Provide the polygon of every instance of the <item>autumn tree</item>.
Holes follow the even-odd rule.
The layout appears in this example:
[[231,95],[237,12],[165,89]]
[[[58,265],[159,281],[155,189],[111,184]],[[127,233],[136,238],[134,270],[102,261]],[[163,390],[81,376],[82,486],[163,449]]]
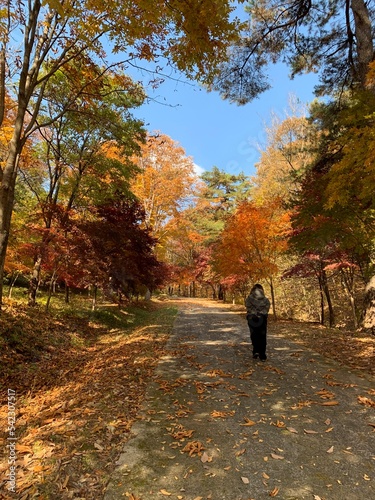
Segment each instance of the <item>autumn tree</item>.
[[272,114],[271,122],[265,129],[267,141],[261,152],[259,161],[256,165],[256,174],[253,178],[254,185],[252,193],[253,200],[260,204],[280,198],[286,203],[294,193],[298,192],[302,180],[312,161],[312,147],[316,142],[316,133],[309,122],[306,107],[301,108],[291,101],[289,111],[281,118]]
[[344,2],[333,2],[298,0],[286,2],[278,0],[264,0],[250,3],[247,7],[249,22],[242,35],[241,40],[233,45],[230,52],[230,61],[224,65],[215,85],[225,98],[240,104],[248,102],[270,87],[266,72],[269,65],[279,60],[288,64],[292,76],[306,72],[320,72],[320,83],[315,90],[320,94],[336,95],[346,88],[365,87],[367,68],[374,58],[373,29],[375,18],[374,3],[361,0],[355,0]]
[[[39,163],[27,168],[20,167],[20,175],[34,195],[36,203],[36,210],[41,212],[41,220],[44,226],[43,237],[35,247],[34,268],[30,282],[29,304],[34,306],[41,271],[43,254],[48,254],[48,246],[57,235],[52,225],[54,220],[59,231],[64,231],[64,218],[68,218],[69,211],[79,206],[81,210],[89,204],[102,202],[112,194],[114,189],[129,192],[129,179],[134,168],[129,158],[134,151],[139,149],[138,141],[142,139],[144,134],[139,120],[135,120],[130,113],[130,109],[142,103],[144,95],[139,85],[134,83],[125,75],[108,71],[92,82],[92,75],[100,73],[99,68],[86,62],[79,65],[76,60],[74,64],[67,65],[50,79],[45,91],[47,102],[46,108],[41,109],[40,118],[45,122],[51,121],[51,125],[40,131],[42,139],[39,143]],[[86,80],[86,92],[78,102],[72,102],[71,96],[75,94],[76,90],[84,86]]]
[[287,247],[287,238],[286,232],[289,227],[289,215],[280,209],[280,199],[266,205],[257,206],[252,202],[245,202],[241,204],[231,217],[227,221],[215,250],[214,257],[215,266],[222,278],[226,279],[234,290],[238,288],[244,295],[248,289],[250,284],[264,279],[270,284],[274,314],[275,312],[275,302],[273,286],[273,278],[278,271],[277,258]]
[[[301,189],[294,200],[295,209],[291,219],[293,229],[290,240],[290,248],[304,260],[307,253],[315,255],[314,266],[319,260],[319,273],[318,277],[319,285],[326,298],[329,311],[329,319],[330,325],[334,324],[335,320],[328,280],[328,273],[336,269],[342,272],[356,269],[362,279],[367,281],[366,276],[371,270],[372,239],[370,226],[366,222],[366,218],[360,209],[353,204],[346,208],[337,206],[327,207],[326,194],[328,179],[326,166],[323,162],[315,165],[306,175],[301,185]],[[353,296],[353,290],[346,288]],[[349,263],[344,267],[343,262]]]
[[162,247],[166,236],[171,229],[175,218],[188,202],[192,195],[194,183],[197,179],[192,158],[187,156],[183,148],[175,141],[163,134],[148,135],[146,142],[141,147],[139,156],[133,157],[133,161],[137,165],[139,170],[131,184],[132,190],[141,203],[145,211],[145,225],[159,240]]
[[[110,199],[104,204],[92,208],[93,217],[89,220],[79,222],[78,227],[82,237],[77,234],[75,238],[78,247],[74,253],[76,266],[86,269],[82,280],[97,287],[99,286],[116,291],[119,295],[124,294],[128,296],[139,293],[141,285],[153,291],[162,283],[163,278],[162,265],[155,257],[154,248],[156,241],[151,235],[149,230],[141,227],[145,214],[141,205],[134,200],[130,200],[121,195],[115,198]],[[87,257],[90,262],[90,267],[85,264]]]
[[[237,37],[238,21],[230,21],[231,6],[229,1],[224,2],[220,0],[188,3],[178,0],[172,5],[168,2],[143,0],[139,2],[111,2],[110,6],[105,3],[81,1],[61,4],[52,0],[46,3],[36,0],[26,3],[17,0],[4,3],[0,12],[0,126],[4,126],[4,120],[9,114],[5,88],[11,89],[16,108],[11,135],[1,158],[0,184],[0,300],[1,304],[4,264],[9,235],[14,197],[14,190],[20,156],[27,140],[37,130],[52,123],[50,119],[46,124],[38,120],[39,112],[45,100],[45,90],[50,79],[61,69],[73,60],[102,61],[102,72],[106,72],[110,66],[104,47],[109,41],[115,53],[125,53],[124,58],[152,61],[162,54],[168,62],[191,77],[210,79],[217,66],[226,56],[226,46]],[[85,93],[84,86],[71,98],[75,101]]]

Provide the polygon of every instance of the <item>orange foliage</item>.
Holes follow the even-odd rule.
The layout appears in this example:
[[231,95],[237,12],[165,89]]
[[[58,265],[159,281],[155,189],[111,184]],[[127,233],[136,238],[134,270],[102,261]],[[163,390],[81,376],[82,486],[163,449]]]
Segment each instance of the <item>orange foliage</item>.
[[145,144],[141,145],[141,156],[132,159],[141,170],[132,183],[132,190],[139,199],[145,209],[147,227],[151,229],[156,237],[160,238],[164,235],[167,223],[171,217],[176,216],[191,194],[192,187],[196,179],[193,161],[177,143],[167,136],[158,134],[154,136],[149,135]]
[[280,209],[280,201],[276,200],[266,205],[258,206],[250,202],[245,202],[241,204],[235,213],[228,221],[222,234],[218,245],[215,251],[215,264],[218,271],[223,277],[236,276],[254,281],[267,278],[275,274],[278,270],[276,261],[281,252],[285,251],[287,247],[286,231],[289,225],[289,214]]

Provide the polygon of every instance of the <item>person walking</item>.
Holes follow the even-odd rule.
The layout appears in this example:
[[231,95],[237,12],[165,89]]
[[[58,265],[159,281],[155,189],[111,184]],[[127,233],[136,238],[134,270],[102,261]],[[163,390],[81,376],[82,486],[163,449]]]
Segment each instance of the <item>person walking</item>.
[[250,332],[250,337],[253,349],[253,358],[255,359],[259,358],[262,361],[266,361],[267,357],[266,353],[267,339],[267,324],[268,314],[270,307],[270,300],[265,296],[263,287],[259,284],[255,284],[252,288],[248,296],[245,301],[245,305],[247,310],[247,320]]

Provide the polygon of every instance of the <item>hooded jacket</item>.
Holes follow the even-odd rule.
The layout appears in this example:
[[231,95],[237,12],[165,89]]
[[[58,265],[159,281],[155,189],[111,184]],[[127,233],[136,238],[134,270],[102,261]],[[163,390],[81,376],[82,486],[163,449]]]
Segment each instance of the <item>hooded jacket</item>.
[[264,294],[263,290],[256,288],[249,294],[245,301],[245,305],[247,310],[247,314],[259,316],[260,315],[267,315],[269,311],[270,307],[270,302],[268,298]]

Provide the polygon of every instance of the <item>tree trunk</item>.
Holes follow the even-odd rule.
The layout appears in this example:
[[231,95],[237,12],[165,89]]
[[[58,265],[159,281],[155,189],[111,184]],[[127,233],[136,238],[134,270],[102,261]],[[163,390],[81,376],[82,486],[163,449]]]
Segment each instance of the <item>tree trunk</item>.
[[273,282],[272,276],[270,279],[270,283],[271,299],[273,315],[275,320],[277,320],[276,308],[275,299],[275,294]]
[[366,85],[366,78],[369,64],[373,59],[374,55],[372,26],[368,9],[365,0],[351,0],[351,8],[353,13],[355,29],[355,36],[357,48],[357,53],[358,61],[356,70],[357,74],[356,76],[363,89]]
[[329,311],[329,326],[332,327],[335,325],[335,320],[333,308],[329,289],[327,281],[327,277],[326,273],[323,268],[321,276],[322,278],[322,288],[324,292],[326,298]]
[[14,192],[17,166],[18,164],[18,156],[15,145],[8,158],[7,165],[0,179],[1,182],[0,187],[0,311],[2,306],[3,292],[4,268],[7,248],[8,244],[14,200]]
[[350,269],[349,271],[341,270],[342,283],[343,287],[346,293],[348,294],[353,318],[354,328],[357,329],[359,325],[358,326],[357,310],[355,296],[355,276],[354,269]]
[[48,295],[46,303],[46,311],[50,310],[49,309],[50,302],[54,291],[54,287],[56,282],[56,271],[55,269],[51,278],[48,291]]
[[355,298],[353,294],[352,295],[351,293],[349,298],[351,306],[353,318],[354,328],[357,329],[358,329],[358,322],[356,308],[356,303]]
[[70,300],[70,288],[65,282],[65,303],[68,304],[69,304]]
[[[25,141],[22,139],[23,127],[27,106],[24,95],[19,97],[17,114],[14,125],[13,135],[8,147],[8,153],[5,164],[4,169],[0,169],[0,312],[2,307],[3,291],[4,268],[12,217],[14,200],[14,193],[18,166],[21,152]],[[24,85],[26,79],[26,75],[23,71],[20,79]]]
[[324,301],[324,296],[322,282],[320,276],[318,280],[319,281],[319,285],[320,301],[320,324],[323,325],[324,325],[325,320]]
[[96,284],[93,288],[93,292],[92,305],[92,311],[94,311],[96,310],[97,298],[97,287]]
[[35,306],[36,302],[36,296],[40,281],[41,269],[42,259],[41,255],[38,255],[34,263],[34,266],[32,275],[29,286],[28,297],[28,305],[31,306]]
[[211,283],[209,283],[210,287],[211,287],[213,296],[212,298],[215,299],[217,298],[216,288],[215,285],[214,285]]
[[367,285],[365,290],[364,309],[362,325],[364,329],[370,330],[373,335],[375,335],[375,276],[373,276]]
[[8,297],[10,299],[12,295],[13,288],[15,284],[20,273],[18,271],[13,274],[9,284]]

